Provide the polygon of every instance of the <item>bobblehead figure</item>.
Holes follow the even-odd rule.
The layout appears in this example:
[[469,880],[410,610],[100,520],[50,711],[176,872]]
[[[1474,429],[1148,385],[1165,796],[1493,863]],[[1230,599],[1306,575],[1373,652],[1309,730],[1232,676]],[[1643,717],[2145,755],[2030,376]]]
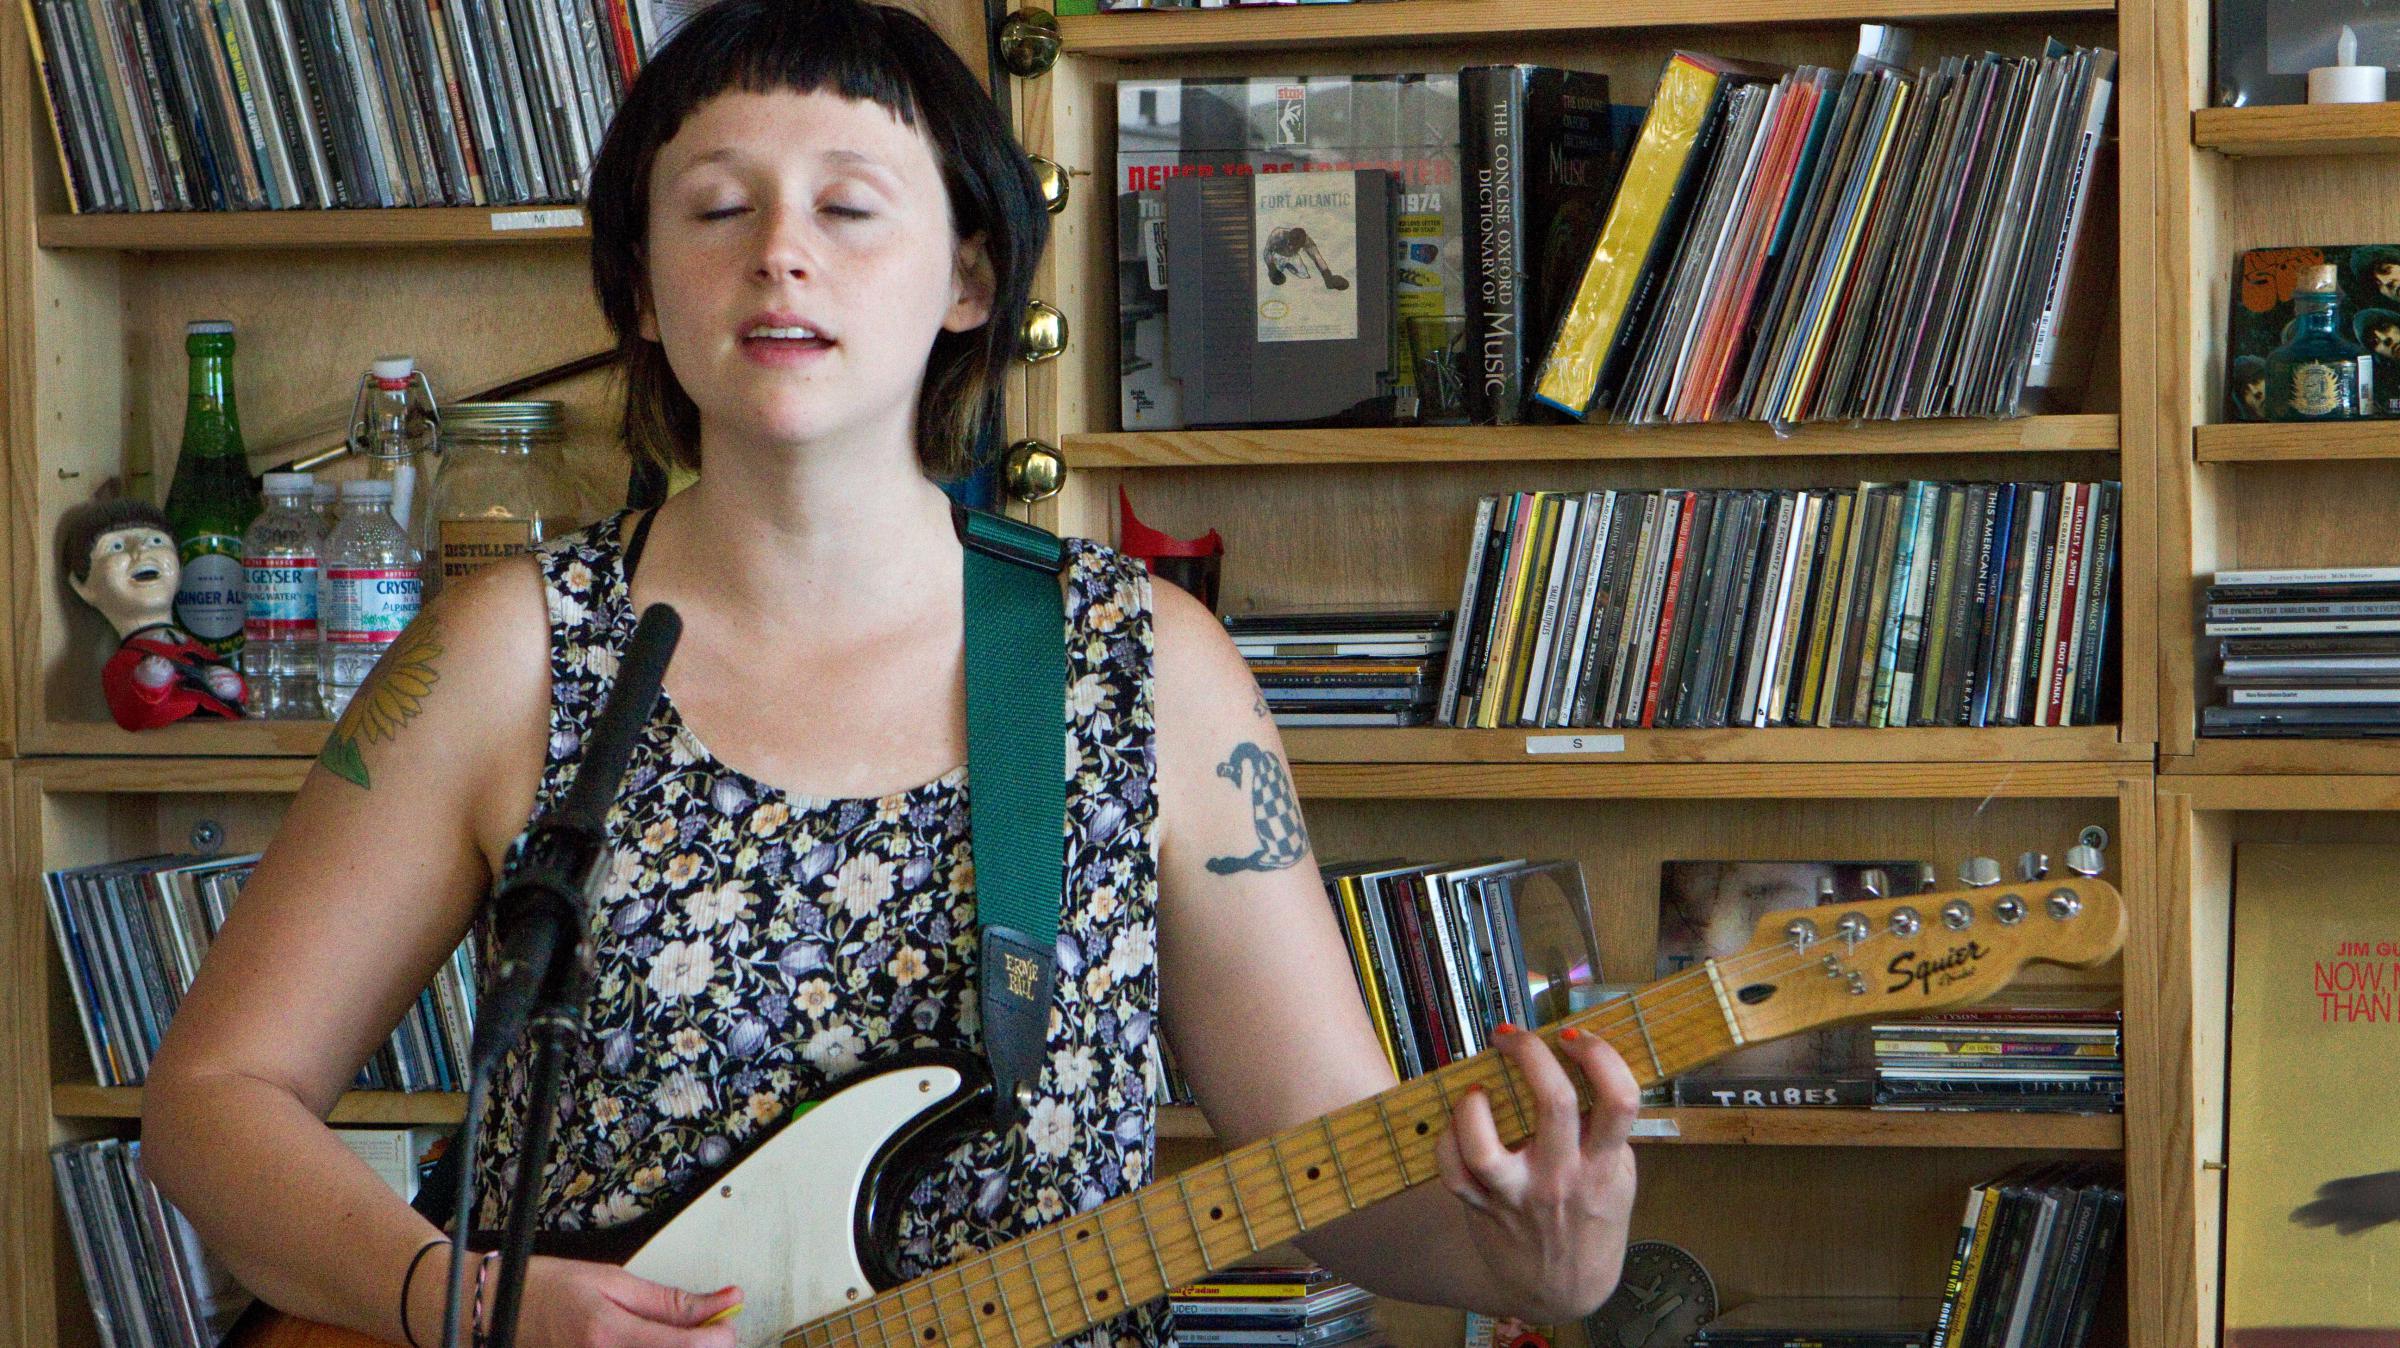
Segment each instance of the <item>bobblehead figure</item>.
[[120,646],[102,668],[102,690],[115,721],[126,730],[140,730],[199,715],[239,719],[246,688],[243,678],[213,650],[173,625],[173,604],[181,573],[177,550],[163,512],[146,502],[119,498],[88,502],[67,512],[60,525],[60,565],[76,595],[105,615],[121,636]]

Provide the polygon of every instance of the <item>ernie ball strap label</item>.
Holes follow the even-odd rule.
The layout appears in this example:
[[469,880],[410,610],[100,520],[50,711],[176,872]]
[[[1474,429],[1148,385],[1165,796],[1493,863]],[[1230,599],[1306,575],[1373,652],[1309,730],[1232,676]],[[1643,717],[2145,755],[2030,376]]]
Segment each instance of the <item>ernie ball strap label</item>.
[[533,544],[531,522],[520,520],[439,520],[437,529],[440,576],[446,582],[460,579],[486,567],[530,550]]

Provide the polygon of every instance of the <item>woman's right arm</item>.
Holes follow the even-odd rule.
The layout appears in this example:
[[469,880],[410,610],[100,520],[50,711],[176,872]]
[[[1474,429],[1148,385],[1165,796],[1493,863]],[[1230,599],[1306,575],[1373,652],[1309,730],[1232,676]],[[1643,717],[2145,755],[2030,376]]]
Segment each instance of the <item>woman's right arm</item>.
[[[322,1120],[467,932],[507,844],[530,815],[545,755],[549,698],[547,621],[538,575],[530,561],[516,561],[454,584],[410,626],[351,704],[217,937],[153,1064],[144,1089],[144,1168],[238,1281],[281,1311],[396,1342],[404,1340],[399,1293],[411,1256],[440,1235],[330,1132]],[[536,1330],[536,1317],[593,1324],[593,1293],[655,1303],[663,1300],[622,1270],[583,1265],[528,1284],[523,1344],[568,1341]],[[408,1325],[422,1345],[437,1343],[447,1251],[434,1250],[417,1270]],[[660,1324],[621,1340],[680,1345],[731,1344],[731,1330],[674,1330]],[[625,1306],[639,1318],[689,1325],[723,1306],[692,1297],[684,1304]]]
[[[352,702],[215,940],[156,1057],[144,1088],[144,1167],[240,1283],[292,1314],[401,1342],[398,1293],[409,1258],[440,1231],[413,1211],[322,1123],[333,1105],[464,935],[489,884],[490,836],[527,818],[542,765],[548,700],[547,631],[538,575],[522,562],[453,586],[409,627]],[[440,1326],[411,1318],[420,1342],[431,1343]],[[447,1260],[438,1250],[424,1262],[438,1273]]]

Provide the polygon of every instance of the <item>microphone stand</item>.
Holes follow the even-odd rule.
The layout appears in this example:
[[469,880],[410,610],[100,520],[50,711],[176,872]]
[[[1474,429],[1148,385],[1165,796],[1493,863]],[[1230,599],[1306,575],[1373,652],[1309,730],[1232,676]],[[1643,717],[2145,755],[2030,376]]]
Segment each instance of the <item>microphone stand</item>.
[[604,827],[636,740],[649,720],[682,626],[673,608],[656,603],[643,611],[565,799],[551,814],[534,821],[512,845],[494,901],[496,938],[502,947],[493,992],[479,1007],[474,1030],[442,1340],[446,1348],[460,1348],[461,1312],[476,1187],[476,1153],[491,1080],[501,1060],[529,1026],[536,1045],[528,1106],[500,1256],[500,1276],[484,1348],[512,1348],[537,1215],[540,1178],[550,1153],[565,1053],[581,1035],[593,970],[587,918],[610,852]]

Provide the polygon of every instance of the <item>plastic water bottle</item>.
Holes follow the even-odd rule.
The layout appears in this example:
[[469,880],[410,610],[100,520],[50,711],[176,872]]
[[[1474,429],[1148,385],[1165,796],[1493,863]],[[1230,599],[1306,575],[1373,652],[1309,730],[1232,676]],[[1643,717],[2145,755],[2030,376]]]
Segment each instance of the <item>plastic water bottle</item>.
[[322,715],[317,684],[319,568],[323,529],[314,507],[314,483],[307,473],[267,473],[264,478],[265,507],[243,539],[246,603],[242,668],[249,687],[248,713],[262,719],[316,719]]
[[340,717],[383,654],[418,613],[422,597],[421,554],[389,512],[394,490],[390,480],[370,478],[342,483],[339,522],[324,546],[319,692],[328,716]]
[[330,479],[317,479],[314,483],[314,508],[319,520],[321,536],[329,535],[338,520],[338,484]]

